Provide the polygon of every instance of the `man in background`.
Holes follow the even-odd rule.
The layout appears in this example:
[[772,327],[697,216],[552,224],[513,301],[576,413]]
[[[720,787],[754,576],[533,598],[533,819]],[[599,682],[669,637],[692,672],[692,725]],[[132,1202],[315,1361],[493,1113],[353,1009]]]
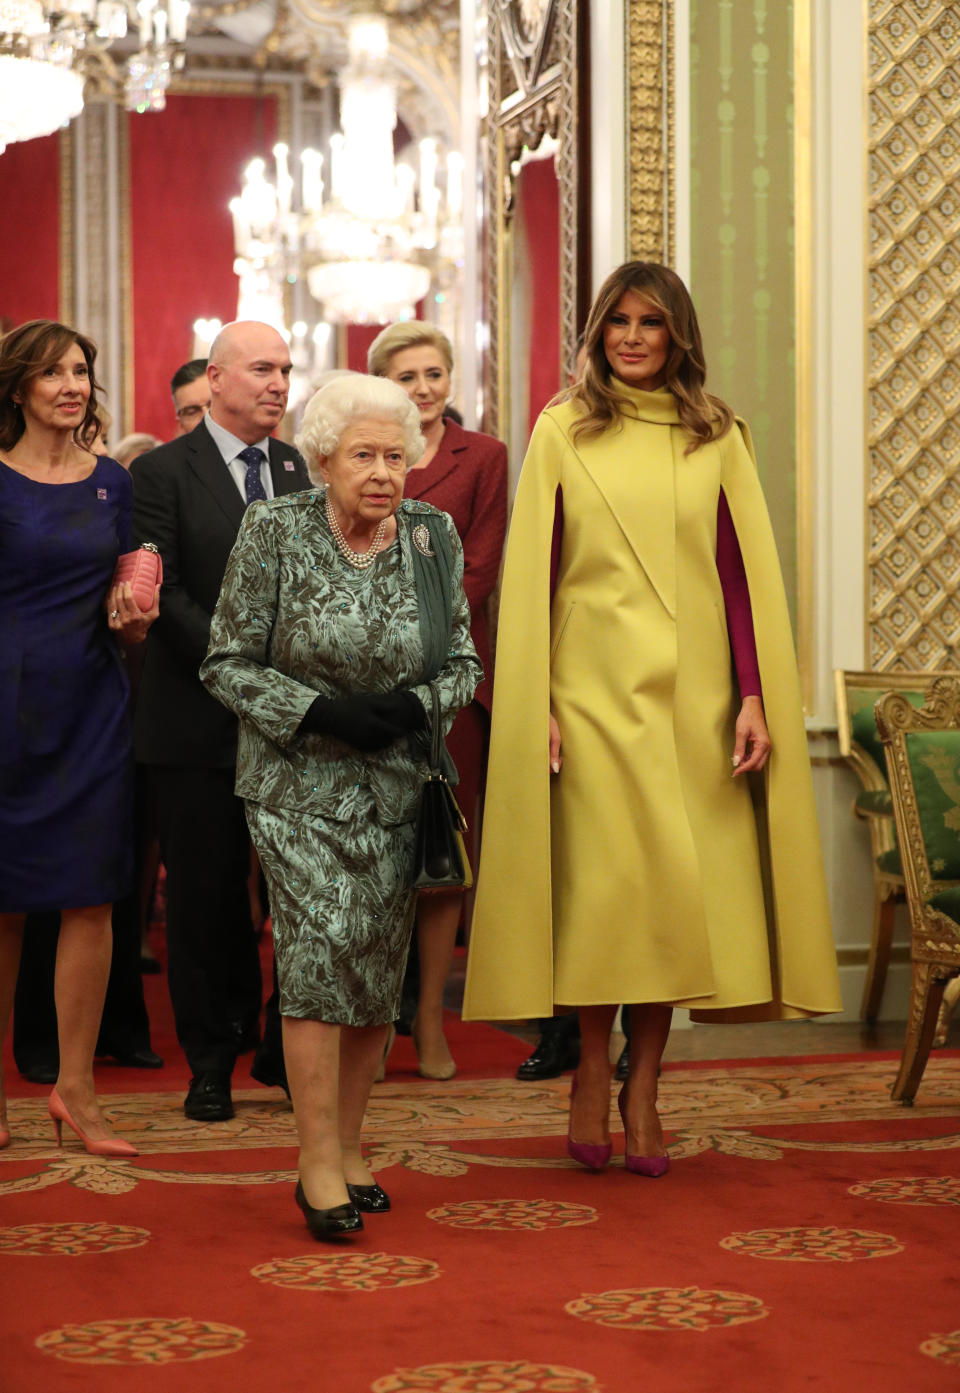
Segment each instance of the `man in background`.
[[186,434],[194,429],[205,416],[211,405],[211,392],[207,374],[208,359],[198,358],[181,365],[170,381],[176,421],[175,437]]

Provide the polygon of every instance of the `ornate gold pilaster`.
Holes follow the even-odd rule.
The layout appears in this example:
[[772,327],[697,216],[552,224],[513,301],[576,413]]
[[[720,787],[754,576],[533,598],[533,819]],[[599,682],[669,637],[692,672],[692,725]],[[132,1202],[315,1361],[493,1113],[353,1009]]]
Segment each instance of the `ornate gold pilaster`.
[[676,244],[675,189],[675,111],[674,0],[625,0],[627,44],[627,245],[629,258],[673,263]]
[[928,670],[960,667],[960,364],[960,194],[960,79],[960,5],[920,0],[867,0],[869,233],[867,564],[868,663],[871,668]]

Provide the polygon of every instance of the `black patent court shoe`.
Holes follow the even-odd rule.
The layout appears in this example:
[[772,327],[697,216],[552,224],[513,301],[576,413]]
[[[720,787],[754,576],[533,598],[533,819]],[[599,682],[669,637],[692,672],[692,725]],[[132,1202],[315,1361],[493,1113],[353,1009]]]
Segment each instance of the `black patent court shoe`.
[[301,1183],[298,1181],[295,1192],[295,1199],[306,1219],[308,1229],[315,1238],[326,1241],[349,1235],[363,1229],[363,1221],[354,1203],[343,1204],[326,1209],[313,1208],[306,1199]]
[[379,1184],[375,1183],[368,1185],[356,1185],[347,1183],[347,1190],[350,1198],[357,1210],[366,1213],[380,1213],[389,1211],[391,1207],[390,1197]]

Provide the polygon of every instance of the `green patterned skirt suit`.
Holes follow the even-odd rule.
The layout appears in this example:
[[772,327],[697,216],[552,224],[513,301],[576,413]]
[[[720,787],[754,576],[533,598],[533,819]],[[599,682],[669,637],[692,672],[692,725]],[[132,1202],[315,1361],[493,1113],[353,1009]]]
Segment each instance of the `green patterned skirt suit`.
[[397,512],[398,538],[367,570],[356,570],[341,555],[328,528],[322,492],[313,491],[250,506],[227,567],[201,677],[209,689],[241,718],[236,791],[244,797],[251,836],[263,866],[270,896],[281,1014],[355,1026],[384,1024],[396,1017],[416,898],[408,888],[419,794],[426,771],[422,743],[407,737],[367,755],[331,737],[296,733],[316,694],[332,697],[409,688],[429,707],[412,547],[424,552],[422,516],[426,511],[445,522],[453,558],[453,617],[447,657],[432,679],[439,695],[446,730],[476,689],[482,672],[469,636],[470,613],[462,588],[462,549],[450,519],[424,504],[404,499]]

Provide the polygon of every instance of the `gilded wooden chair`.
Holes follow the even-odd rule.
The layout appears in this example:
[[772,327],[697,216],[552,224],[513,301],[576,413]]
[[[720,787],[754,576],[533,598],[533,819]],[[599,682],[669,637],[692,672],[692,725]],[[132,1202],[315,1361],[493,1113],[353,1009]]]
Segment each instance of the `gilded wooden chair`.
[[919,672],[885,673],[836,669],[834,674],[840,752],[863,785],[854,801],[852,811],[869,829],[874,890],[873,919],[869,955],[861,1005],[861,1015],[871,1026],[877,1019],[887,976],[897,903],[905,900],[904,878],[895,834],[891,796],[887,780],[883,747],[876,729],[874,708],[879,697],[892,690],[902,693],[913,704],[921,706],[932,674]]
[[877,701],[875,722],[885,749],[897,836],[902,853],[907,905],[910,917],[912,980],[906,1035],[899,1073],[891,1094],[895,1100],[911,1105],[929,1056],[945,985],[960,972],[960,677],[939,676],[931,682],[923,708],[917,709],[904,692],[891,692]]

